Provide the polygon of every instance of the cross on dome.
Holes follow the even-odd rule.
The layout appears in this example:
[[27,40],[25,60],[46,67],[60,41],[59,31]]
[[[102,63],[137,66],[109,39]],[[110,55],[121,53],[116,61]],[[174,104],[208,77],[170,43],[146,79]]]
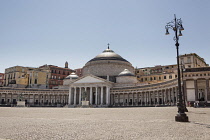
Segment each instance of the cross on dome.
[[107,46],[108,44],[108,48],[109,50],[109,45],[110,45],[108,42]]

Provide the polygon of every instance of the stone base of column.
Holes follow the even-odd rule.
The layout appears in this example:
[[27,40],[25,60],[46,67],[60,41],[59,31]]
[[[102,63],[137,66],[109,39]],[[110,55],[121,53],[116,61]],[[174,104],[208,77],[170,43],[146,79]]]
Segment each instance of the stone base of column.
[[25,101],[17,101],[17,107],[25,107]]
[[189,122],[188,117],[185,113],[180,113],[179,115],[178,113],[176,117],[175,115],[175,121],[180,122]]

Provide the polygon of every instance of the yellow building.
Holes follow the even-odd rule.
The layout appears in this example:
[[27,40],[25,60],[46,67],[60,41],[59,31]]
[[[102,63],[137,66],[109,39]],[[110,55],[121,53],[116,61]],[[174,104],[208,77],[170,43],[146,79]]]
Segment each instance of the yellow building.
[[47,88],[48,86],[48,77],[51,77],[48,75],[50,75],[48,70],[44,70],[39,68],[27,67],[17,66],[13,66],[15,67],[12,67],[5,69],[5,86],[20,88]]
[[[151,67],[139,68],[135,70],[135,73],[139,82],[143,84],[150,84],[159,83],[171,80],[177,78],[177,65],[166,65],[164,66],[158,65],[154,67]],[[185,69],[186,68],[192,68],[207,67],[208,65],[203,58],[202,58],[195,53],[189,53],[191,54],[187,54],[181,55],[179,56],[181,68]]]

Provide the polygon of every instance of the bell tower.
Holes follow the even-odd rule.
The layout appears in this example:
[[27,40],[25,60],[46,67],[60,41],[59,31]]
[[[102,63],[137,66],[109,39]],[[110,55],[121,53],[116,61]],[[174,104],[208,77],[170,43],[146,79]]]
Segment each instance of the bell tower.
[[66,60],[65,64],[65,68],[68,68],[68,62]]

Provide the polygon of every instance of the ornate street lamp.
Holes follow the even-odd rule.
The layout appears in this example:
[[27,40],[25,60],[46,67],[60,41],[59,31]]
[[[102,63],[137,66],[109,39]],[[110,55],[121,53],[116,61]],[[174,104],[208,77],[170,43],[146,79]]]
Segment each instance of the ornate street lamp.
[[[181,31],[185,29],[183,28],[182,24],[182,21],[180,17],[180,19],[176,19],[176,15],[174,13],[174,20],[170,21],[172,22],[167,23],[167,25],[165,27],[166,31],[166,35],[169,35],[169,31],[167,30],[171,29],[175,32],[174,41],[177,43],[175,44],[177,51],[177,65],[178,69],[177,67],[178,73],[178,100],[177,105],[178,109],[178,113],[175,117],[175,121],[182,122],[188,122],[188,117],[185,113],[184,103],[183,103],[181,87],[180,69],[179,62],[179,36],[182,36],[182,35]],[[179,32],[179,35],[178,34]]]
[[182,82],[182,93],[184,102],[184,106],[185,112],[188,112],[188,109],[186,107],[186,100],[185,95],[186,97],[186,92],[184,90],[184,83],[185,85],[184,81],[183,76],[184,78],[183,74],[184,76],[185,67],[183,63],[181,61],[181,68]]

